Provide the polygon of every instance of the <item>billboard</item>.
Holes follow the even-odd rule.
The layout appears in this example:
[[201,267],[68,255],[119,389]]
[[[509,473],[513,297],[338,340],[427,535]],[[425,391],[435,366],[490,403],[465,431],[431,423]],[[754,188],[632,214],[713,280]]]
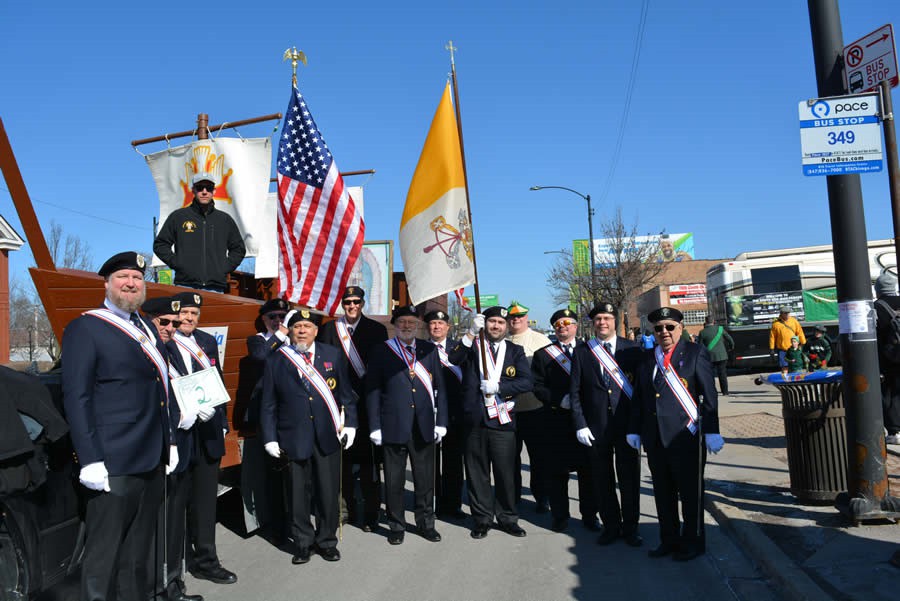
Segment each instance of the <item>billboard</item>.
[[668,285],[669,304],[673,305],[692,304],[705,304],[707,301],[705,284],[684,284],[680,285]]
[[[667,262],[688,261],[694,259],[694,242],[692,233],[673,233],[648,236],[636,236],[632,239],[636,247],[652,245],[658,246],[658,251],[655,256],[655,260],[659,262]],[[602,268],[614,267],[617,247],[622,241],[618,239],[602,238],[594,240],[594,249],[595,267]],[[587,239],[573,240],[573,258],[576,275],[587,275],[590,271],[590,256]],[[631,242],[632,238],[628,238],[624,241]]]

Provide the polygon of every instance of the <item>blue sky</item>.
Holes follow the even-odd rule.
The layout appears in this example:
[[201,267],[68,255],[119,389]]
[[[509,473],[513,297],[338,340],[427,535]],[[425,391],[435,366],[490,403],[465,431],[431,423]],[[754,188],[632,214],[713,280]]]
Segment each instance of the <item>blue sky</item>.
[[[290,93],[290,66],[280,59],[286,47],[296,46],[309,56],[309,66],[300,70],[300,87],[342,171],[376,169],[375,176],[349,178],[350,185],[365,185],[367,239],[396,239],[406,192],[449,69],[448,39],[458,47],[457,64],[481,292],[524,302],[543,324],[554,309],[544,278],[556,256],[543,251],[570,248],[572,239],[587,237],[585,201],[564,191],[529,192],[530,185],[563,185],[593,196],[595,235],[618,205],[642,233],[693,231],[697,258],[726,258],[748,250],[828,243],[830,234],[825,178],[801,175],[797,102],[817,95],[806,3],[765,0],[753,3],[710,1],[650,2],[628,119],[613,178],[608,180],[629,79],[642,2],[576,1],[565,3],[480,2],[304,3],[293,12],[286,4],[222,2],[202,4],[163,1],[133,6],[119,3],[5,2],[0,7],[0,112],[43,227],[55,219],[90,243],[97,263],[123,249],[150,250],[158,201],[149,170],[129,141],[192,128],[199,111],[216,123],[285,111]],[[844,1],[841,12],[845,44],[887,23],[900,24],[900,3],[877,0]],[[892,237],[887,175],[862,175],[869,239]],[[0,213],[22,232],[5,184],[0,182]],[[27,248],[11,256],[11,272],[22,273],[33,261]],[[243,136],[270,136],[275,122],[241,129]]]

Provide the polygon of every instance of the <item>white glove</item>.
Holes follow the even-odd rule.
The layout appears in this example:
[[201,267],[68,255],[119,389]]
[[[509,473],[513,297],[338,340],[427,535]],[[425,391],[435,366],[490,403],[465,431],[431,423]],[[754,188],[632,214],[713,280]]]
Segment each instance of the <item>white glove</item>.
[[95,462],[85,466],[80,470],[79,479],[84,486],[92,490],[103,491],[109,492],[110,489],[107,470],[103,462]]
[[473,338],[477,337],[479,332],[484,329],[485,323],[485,319],[483,314],[477,314],[472,317],[472,321],[468,330],[466,334]]
[[440,443],[443,438],[447,433],[447,428],[440,426],[435,426],[434,433],[434,437],[435,443]]
[[565,409],[571,409],[570,396],[569,394],[566,394],[562,399],[560,402],[560,408]]
[[382,446],[382,431],[379,429],[370,433],[370,438],[371,442],[377,446]]
[[188,430],[195,424],[197,417],[197,413],[193,413],[189,414],[182,414],[178,427],[179,429]]
[[341,431],[339,435],[339,439],[343,439],[343,448],[348,449],[352,446],[355,439],[356,432],[356,428],[347,426],[346,426],[341,429]]
[[626,441],[628,445],[636,450],[639,450],[641,445],[641,439],[640,435],[636,434],[626,434]]
[[212,417],[215,413],[215,407],[207,407],[201,406],[198,410],[197,417],[202,422],[208,422]]
[[716,433],[706,433],[705,436],[705,443],[708,450],[711,454],[716,454],[721,451],[724,445],[724,439],[720,434]]
[[595,438],[591,431],[587,426],[576,431],[576,437],[578,442],[586,446],[591,447]]
[[285,327],[289,332],[289,328],[287,328],[287,325],[292,317],[297,311],[296,309],[292,309],[287,313],[285,317],[282,321],[282,327]]
[[283,452],[279,445],[275,440],[264,445],[265,451],[271,456],[275,458],[280,458]]
[[178,453],[177,446],[173,445],[170,445],[169,460],[165,471],[166,475],[171,474],[176,468],[179,462],[179,457]]
[[507,402],[506,403],[506,407],[507,411],[511,412],[513,411],[515,406],[515,402],[513,401],[509,401]]
[[495,394],[499,392],[499,382],[488,380],[481,380],[480,388],[484,395],[489,396]]

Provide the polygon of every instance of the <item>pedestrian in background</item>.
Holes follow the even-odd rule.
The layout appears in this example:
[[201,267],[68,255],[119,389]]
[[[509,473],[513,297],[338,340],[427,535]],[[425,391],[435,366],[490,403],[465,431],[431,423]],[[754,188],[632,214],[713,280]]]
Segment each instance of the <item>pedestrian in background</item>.
[[714,324],[714,319],[708,315],[705,320],[704,328],[698,335],[698,343],[706,347],[709,352],[714,370],[718,377],[721,395],[728,396],[727,363],[729,353],[734,347],[733,339],[725,330],[723,326]]

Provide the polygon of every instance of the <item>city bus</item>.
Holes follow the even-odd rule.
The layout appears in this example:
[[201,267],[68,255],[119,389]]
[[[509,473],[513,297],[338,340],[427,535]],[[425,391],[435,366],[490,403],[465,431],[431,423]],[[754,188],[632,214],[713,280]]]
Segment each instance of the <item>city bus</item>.
[[[809,338],[817,324],[825,326],[830,340],[836,343],[838,336],[838,310],[836,296],[834,259],[831,245],[812,246],[741,253],[731,261],[720,263],[708,269],[706,278],[708,311],[717,324],[724,325],[735,341],[729,364],[737,368],[776,368],[769,354],[768,339],[772,322],[778,317],[780,306],[788,305]],[[886,268],[896,273],[896,260],[893,239],[869,241],[868,252],[870,277],[873,282]],[[833,344],[833,364],[839,359],[838,344]]]

